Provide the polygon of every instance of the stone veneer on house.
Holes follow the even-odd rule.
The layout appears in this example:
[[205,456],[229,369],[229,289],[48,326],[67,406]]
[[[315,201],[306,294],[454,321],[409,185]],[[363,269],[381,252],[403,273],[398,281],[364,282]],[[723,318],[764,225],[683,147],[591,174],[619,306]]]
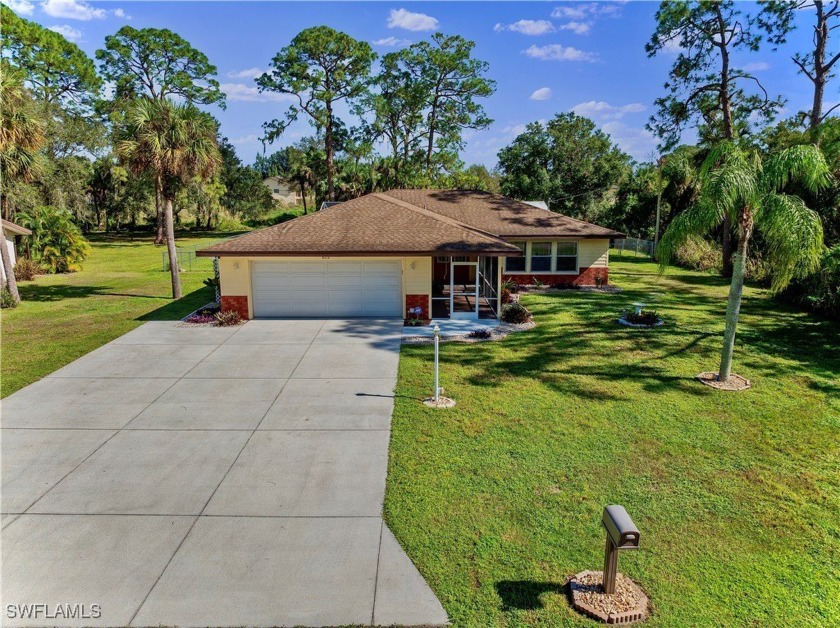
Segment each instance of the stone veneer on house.
[[409,314],[409,310],[416,307],[420,307],[422,309],[422,313],[416,318],[425,319],[430,319],[429,310],[429,296],[425,294],[418,295],[405,295],[405,318],[408,319],[415,316]]
[[580,274],[571,275],[543,274],[537,273],[529,274],[525,273],[507,274],[503,274],[503,280],[512,280],[517,283],[525,285],[531,283],[532,278],[536,278],[544,283],[548,285],[561,285],[592,286],[596,286],[596,277],[600,277],[603,285],[608,285],[608,268],[604,267],[589,267],[582,270]]

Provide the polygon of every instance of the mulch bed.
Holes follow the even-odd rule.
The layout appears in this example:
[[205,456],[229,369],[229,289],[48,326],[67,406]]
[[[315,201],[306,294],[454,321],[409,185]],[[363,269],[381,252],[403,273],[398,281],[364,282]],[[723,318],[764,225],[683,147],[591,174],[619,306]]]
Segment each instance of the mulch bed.
[[748,389],[752,386],[749,380],[737,374],[730,374],[729,380],[725,382],[717,380],[718,372],[704,372],[697,375],[696,379],[705,385],[718,390],[731,391],[740,391]]
[[621,573],[617,574],[615,594],[606,594],[603,590],[602,583],[603,573],[599,571],[584,571],[570,578],[567,584],[573,607],[577,610],[593,618],[609,624],[628,624],[646,619],[649,613],[649,602],[647,596],[631,579]]

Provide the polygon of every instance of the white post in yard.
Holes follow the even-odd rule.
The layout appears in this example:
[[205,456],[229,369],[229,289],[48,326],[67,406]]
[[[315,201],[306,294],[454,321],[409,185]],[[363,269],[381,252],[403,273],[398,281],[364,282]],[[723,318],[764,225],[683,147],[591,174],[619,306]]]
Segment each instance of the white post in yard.
[[439,402],[440,395],[439,378],[439,331],[440,333],[439,325],[436,324],[433,330],[434,332],[434,369],[435,373],[434,396],[435,403]]

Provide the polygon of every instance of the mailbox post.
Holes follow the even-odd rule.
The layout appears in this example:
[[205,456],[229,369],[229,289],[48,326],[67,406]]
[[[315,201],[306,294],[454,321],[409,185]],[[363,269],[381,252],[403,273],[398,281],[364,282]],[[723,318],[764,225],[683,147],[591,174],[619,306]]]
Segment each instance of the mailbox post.
[[607,532],[603,578],[604,593],[611,594],[615,592],[618,556],[618,551],[639,548],[640,534],[624,507],[619,505],[609,505],[604,510],[602,522]]

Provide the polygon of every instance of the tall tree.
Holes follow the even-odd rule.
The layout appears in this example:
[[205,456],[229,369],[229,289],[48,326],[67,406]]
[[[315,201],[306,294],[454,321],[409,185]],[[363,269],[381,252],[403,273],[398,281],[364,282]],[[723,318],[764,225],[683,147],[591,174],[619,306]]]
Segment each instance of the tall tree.
[[191,103],[204,104],[217,104],[224,109],[225,98],[216,79],[217,69],[204,54],[176,33],[169,30],[152,28],[136,29],[130,26],[123,26],[118,32],[105,38],[105,48],[96,51],[96,57],[100,64],[101,76],[115,85],[117,99],[131,100],[145,95],[153,99],[161,100],[172,97],[179,97]]
[[436,32],[429,42],[424,41],[414,44],[402,52],[401,60],[408,74],[426,96],[426,168],[431,171],[434,149],[456,150],[462,147],[462,130],[467,129],[483,129],[493,122],[487,117],[482,106],[476,99],[491,96],[495,91],[496,83],[485,76],[490,65],[471,56],[475,43],[458,35],[448,36]]
[[718,380],[726,383],[730,378],[736,331],[741,304],[748,247],[754,230],[760,231],[765,243],[766,259],[772,271],[772,290],[779,291],[795,277],[804,276],[818,267],[823,245],[823,228],[818,214],[809,208],[801,198],[788,192],[791,186],[801,186],[815,193],[829,184],[832,176],[821,152],[816,146],[795,146],[775,154],[764,160],[757,151],[743,148],[734,142],[723,141],[710,152],[701,169],[703,184],[700,201],[676,217],[669,226],[660,243],[660,262],[663,268],[673,257],[679,246],[691,235],[703,235],[720,225],[726,215],[738,228],[738,242],[726,311],[726,320]]
[[545,200],[552,211],[582,218],[593,218],[592,212],[611,194],[613,189],[630,172],[630,157],[621,151],[603,131],[599,130],[590,119],[571,113],[557,115],[545,125],[535,122],[528,125],[525,132],[516,137],[512,143],[499,152],[499,167],[501,171],[501,189],[504,194],[524,200]]
[[758,19],[759,23],[768,33],[768,39],[775,45],[783,43],[794,24],[794,17],[798,11],[810,9],[814,11],[813,36],[813,49],[806,53],[798,52],[793,55],[792,60],[798,68],[813,84],[813,93],[811,109],[807,112],[809,129],[815,130],[840,103],[833,105],[829,110],[824,112],[824,103],[825,89],[828,83],[836,74],[835,67],[840,59],[840,52],[836,45],[832,50],[829,46],[831,32],[840,27],[840,0],[764,0]]
[[102,82],[98,75],[93,61],[75,44],[67,40],[64,36],[17,15],[4,5],[0,5],[0,20],[3,39],[3,56],[13,66],[25,72],[26,82],[38,99],[46,103],[58,103],[65,107],[86,108],[98,95]]
[[376,56],[369,44],[326,26],[304,29],[272,59],[270,70],[256,79],[260,91],[270,91],[294,95],[299,103],[290,107],[284,120],[276,119],[264,124],[267,142],[274,141],[303,112],[308,115],[316,129],[323,130],[327,177],[327,199],[335,199],[335,173],[336,135],[338,120],[335,109],[337,102],[346,101],[352,104],[367,91],[371,65]]
[[263,177],[257,169],[244,165],[237,155],[233,146],[226,138],[221,137],[218,142],[222,160],[220,175],[221,182],[225,188],[224,194],[221,198],[221,205],[232,214],[246,219],[254,218],[269,212],[273,209],[273,201],[270,191],[263,183]]
[[419,80],[408,71],[404,62],[409,53],[404,50],[387,54],[382,58],[380,71],[373,81],[374,89],[366,94],[357,112],[363,120],[369,113],[371,121],[364,123],[364,130],[373,141],[383,140],[389,148],[392,171],[389,178],[393,187],[408,187],[412,174],[408,170],[422,150],[423,139],[427,136],[426,115],[428,105],[429,91],[425,81]]
[[[27,181],[33,177],[38,163],[38,150],[44,142],[44,126],[38,115],[33,99],[23,83],[24,79],[21,71],[10,66],[4,58],[0,63],[0,103],[2,103],[2,116],[0,116],[0,181],[0,204],[3,219],[11,219],[11,213],[8,194],[9,184],[16,181]],[[8,289],[15,304],[20,301],[8,247],[4,240],[0,245],[0,255]]]
[[[698,122],[702,141],[713,145],[721,140],[731,140],[749,130],[749,120],[771,121],[782,104],[781,98],[772,98],[754,75],[733,65],[733,54],[754,52],[759,49],[761,37],[754,23],[734,0],[664,0],[656,13],[656,29],[645,49],[650,57],[678,48],[678,53],[665,84],[667,95],[656,100],[657,112],[651,119],[648,126],[661,140],[663,149],[669,149],[677,144],[686,125]],[[724,276],[731,276],[733,244],[731,237],[733,227],[726,218],[723,225],[723,242]]]
[[122,162],[131,170],[139,174],[151,172],[156,182],[156,189],[160,189],[165,211],[165,228],[172,285],[173,299],[182,297],[173,222],[173,202],[180,187],[195,178],[208,179],[216,173],[221,163],[217,142],[217,123],[210,115],[200,111],[192,103],[178,104],[166,99],[153,99],[145,97],[139,99],[129,108],[125,126],[119,132],[115,149]]
[[[207,56],[177,34],[167,29],[146,28],[138,29],[125,25],[116,34],[105,37],[105,49],[97,50],[96,57],[99,61],[101,75],[115,86],[114,106],[118,108],[141,97],[162,101],[172,97],[182,98],[189,103],[216,104],[225,108],[225,98],[216,79],[217,68],[209,62]],[[156,189],[156,229],[155,244],[162,244],[165,240],[165,219],[161,196],[162,190]]]

